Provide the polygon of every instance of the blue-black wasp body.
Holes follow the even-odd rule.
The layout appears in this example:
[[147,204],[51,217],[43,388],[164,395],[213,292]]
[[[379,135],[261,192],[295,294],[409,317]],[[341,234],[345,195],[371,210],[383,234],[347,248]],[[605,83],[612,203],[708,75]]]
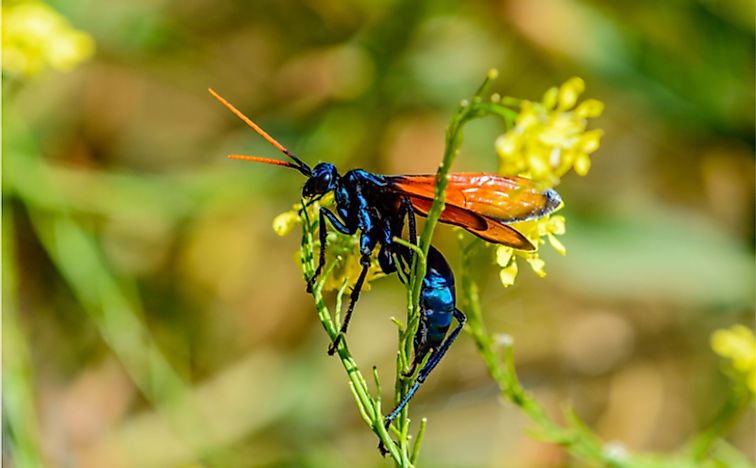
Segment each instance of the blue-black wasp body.
[[339,232],[346,235],[360,233],[359,246],[361,270],[350,296],[350,301],[338,336],[329,347],[328,353],[333,355],[339,342],[347,330],[352,313],[371,263],[371,255],[375,248],[380,245],[378,256],[379,265],[384,273],[389,274],[397,271],[394,261],[393,238],[402,236],[406,217],[409,222],[409,237],[411,243],[416,244],[415,218],[412,205],[406,197],[402,197],[390,189],[385,177],[359,169],[351,170],[340,177],[334,165],[327,163],[319,163],[312,171],[301,192],[305,199],[316,199],[330,192],[334,193],[336,213],[322,206],[319,211],[319,226],[320,254],[317,268],[313,276],[308,279],[308,292],[320,274],[325,263],[327,229],[326,220]]
[[304,199],[312,199],[333,192],[336,206],[336,214],[324,207],[320,211],[321,258],[314,277],[318,276],[323,265],[325,226],[326,218],[339,233],[353,235],[360,231],[360,253],[363,266],[369,266],[371,254],[377,245],[381,246],[378,255],[379,264],[384,273],[389,274],[395,271],[392,247],[394,237],[401,237],[405,218],[410,217],[410,238],[415,237],[413,209],[409,201],[392,190],[385,177],[360,169],[350,170],[341,177],[331,163],[319,163],[313,170],[302,191]]

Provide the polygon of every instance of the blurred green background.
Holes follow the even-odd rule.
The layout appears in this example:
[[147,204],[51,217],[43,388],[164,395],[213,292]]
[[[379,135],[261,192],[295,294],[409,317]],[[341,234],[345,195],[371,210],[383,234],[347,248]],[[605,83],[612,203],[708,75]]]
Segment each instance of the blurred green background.
[[[731,386],[708,342],[713,330],[739,322],[754,326],[754,4],[748,1],[437,1],[133,1],[55,0],[47,3],[94,40],[94,55],[70,71],[42,70],[32,76],[3,72],[3,290],[4,462],[17,466],[143,467],[148,466],[382,466],[375,440],[358,415],[339,362],[325,355],[327,344],[294,258],[299,236],[276,237],[270,220],[298,201],[303,178],[291,170],[226,160],[228,152],[280,156],[207,94],[212,86],[310,164],[322,161],[384,173],[433,172],[442,156],[444,127],[458,101],[472,94],[491,66],[501,72],[493,88],[504,95],[538,100],[546,89],[576,75],[586,80],[586,95],[605,102],[606,113],[592,125],[606,131],[587,177],[567,176],[558,189],[566,202],[566,258],[545,248],[548,276],[541,280],[525,267],[515,287],[503,289],[489,257],[479,259],[483,307],[493,330],[514,336],[516,362],[523,382],[555,415],[569,405],[605,440],[631,450],[673,452],[709,423],[726,400]],[[469,339],[464,333],[413,402],[413,415],[430,419],[420,465],[439,467],[534,467],[578,465],[559,449],[533,439],[528,419],[502,401]],[[375,364],[385,378],[393,374],[396,333],[390,316],[404,316],[404,289],[393,277],[377,281],[360,301],[347,339],[364,370]],[[455,170],[496,170],[494,139],[504,130],[500,122],[490,118],[471,124]],[[727,437],[731,446],[755,456],[753,407]],[[453,229],[441,227],[435,241],[457,269],[458,253]]]

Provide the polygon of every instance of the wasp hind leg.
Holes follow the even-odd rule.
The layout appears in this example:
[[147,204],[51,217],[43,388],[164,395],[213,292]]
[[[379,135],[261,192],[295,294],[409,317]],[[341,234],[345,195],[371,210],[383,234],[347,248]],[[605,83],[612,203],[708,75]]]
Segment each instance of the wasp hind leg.
[[404,213],[407,217],[408,221],[408,226],[409,242],[414,245],[417,245],[416,219],[415,216],[414,209],[408,197],[402,198],[402,202]]
[[[384,420],[384,425],[387,429],[405,407],[431,372],[439,363],[448,350],[451,345],[456,339],[461,331],[466,321],[466,316],[456,308],[453,313],[455,318],[458,322],[458,324],[447,338],[442,343],[438,348],[433,351],[430,357],[419,373],[415,381],[398,405],[391,412]],[[385,454],[385,448],[381,443],[378,449]]]

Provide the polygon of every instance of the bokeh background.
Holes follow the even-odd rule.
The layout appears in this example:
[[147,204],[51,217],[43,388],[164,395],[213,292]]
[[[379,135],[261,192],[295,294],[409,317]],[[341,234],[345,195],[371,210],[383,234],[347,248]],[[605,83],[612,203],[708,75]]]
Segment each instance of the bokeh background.
[[[3,461],[12,466],[144,467],[149,466],[385,466],[375,450],[376,440],[360,420],[340,364],[325,354],[327,343],[294,258],[299,236],[278,237],[271,228],[272,218],[298,201],[303,178],[292,170],[226,160],[228,152],[280,156],[207,94],[212,86],[308,162],[331,161],[343,170],[358,167],[381,173],[434,172],[441,157],[446,123],[459,100],[472,94],[491,66],[500,70],[494,91],[537,101],[546,89],[578,75],[588,84],[585,95],[605,102],[605,114],[591,125],[606,132],[587,177],[566,176],[558,189],[566,202],[565,258],[546,248],[546,279],[522,268],[516,286],[502,288],[490,257],[479,260],[483,307],[493,330],[512,335],[521,379],[556,417],[569,405],[615,450],[675,452],[708,424],[729,397],[733,384],[710,345],[712,331],[738,322],[754,327],[754,4],[749,1],[439,1],[134,1],[54,0],[46,3],[87,36],[36,68],[8,53],[6,38],[19,23],[8,19],[10,8],[23,2],[4,1],[3,146]],[[470,340],[464,333],[413,402],[413,416],[430,420],[420,466],[451,467],[580,466],[559,449],[534,439],[528,419],[501,400]],[[376,281],[361,299],[348,336],[352,351],[364,370],[375,364],[385,377],[392,376],[397,333],[389,317],[404,315],[404,291],[395,277]],[[501,122],[491,118],[471,124],[455,170],[496,170],[495,139],[503,130]],[[753,406],[733,426],[723,447],[755,457]],[[442,226],[435,241],[457,269],[456,232]]]

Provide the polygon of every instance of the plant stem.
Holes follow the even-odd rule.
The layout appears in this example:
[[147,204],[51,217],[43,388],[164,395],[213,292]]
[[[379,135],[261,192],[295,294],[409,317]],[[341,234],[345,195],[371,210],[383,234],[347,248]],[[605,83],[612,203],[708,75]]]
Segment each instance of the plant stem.
[[17,275],[18,267],[15,237],[13,209],[9,203],[3,210],[2,239],[3,263],[2,267],[3,287],[3,339],[4,343],[3,376],[4,385],[2,399],[4,422],[4,437],[8,452],[15,465],[21,467],[40,467],[45,465],[41,447],[37,413],[34,400],[35,392],[33,377],[33,368],[28,341],[24,333],[19,312],[19,302],[16,295],[19,288]]
[[[407,326],[399,329],[399,352],[397,356],[395,404],[401,401],[409,387],[410,379],[402,375],[411,360],[415,336],[419,323],[420,314],[419,303],[422,283],[426,270],[425,258],[430,247],[434,231],[439,221],[445,205],[446,191],[449,181],[449,173],[460,148],[463,138],[462,129],[467,121],[490,113],[486,108],[490,104],[483,101],[483,95],[498,72],[491,70],[470,101],[465,100],[461,102],[454,114],[446,132],[444,155],[435,176],[435,194],[424,228],[419,238],[418,247],[422,255],[414,255],[411,270],[410,280],[407,285],[408,291]],[[407,434],[409,422],[408,415],[409,405],[406,405],[395,422],[401,434]]]
[[729,431],[752,401],[749,390],[745,388],[732,389],[727,399],[717,414],[704,430],[695,436],[693,440],[689,443],[689,447],[688,451],[693,462],[699,463],[706,459],[712,448],[721,437]]
[[[349,379],[351,388],[361,416],[376,435],[396,465],[403,467],[411,467],[408,454],[400,449],[390,436],[388,430],[384,427],[379,393],[375,399],[371,395],[364,377],[348,348],[346,340],[341,340],[336,350],[341,363],[346,372]],[[323,297],[323,285],[337,264],[337,260],[328,265],[315,285],[312,292],[315,301],[315,305],[319,319],[331,341],[335,340],[339,333],[339,327],[333,320]],[[316,223],[310,222],[310,217],[308,212],[305,208],[302,212],[303,222],[303,233],[300,253],[304,275],[308,278],[315,274],[316,264],[314,253],[314,233],[316,229]],[[336,305],[341,306],[346,288],[346,283],[337,292]]]
[[475,240],[463,250],[461,283],[462,299],[468,319],[468,329],[490,374],[499,387],[501,396],[520,408],[538,427],[542,435],[547,441],[560,445],[579,460],[598,466],[635,466],[634,462],[630,456],[618,458],[608,454],[599,438],[588,430],[582,422],[573,413],[567,412],[568,426],[562,426],[549,417],[546,411],[532,395],[524,389],[517,375],[514,364],[513,348],[510,340],[503,340],[504,352],[503,358],[496,351],[496,339],[487,331],[482,315],[478,287],[471,277],[471,266],[470,261],[472,252],[480,242]]

